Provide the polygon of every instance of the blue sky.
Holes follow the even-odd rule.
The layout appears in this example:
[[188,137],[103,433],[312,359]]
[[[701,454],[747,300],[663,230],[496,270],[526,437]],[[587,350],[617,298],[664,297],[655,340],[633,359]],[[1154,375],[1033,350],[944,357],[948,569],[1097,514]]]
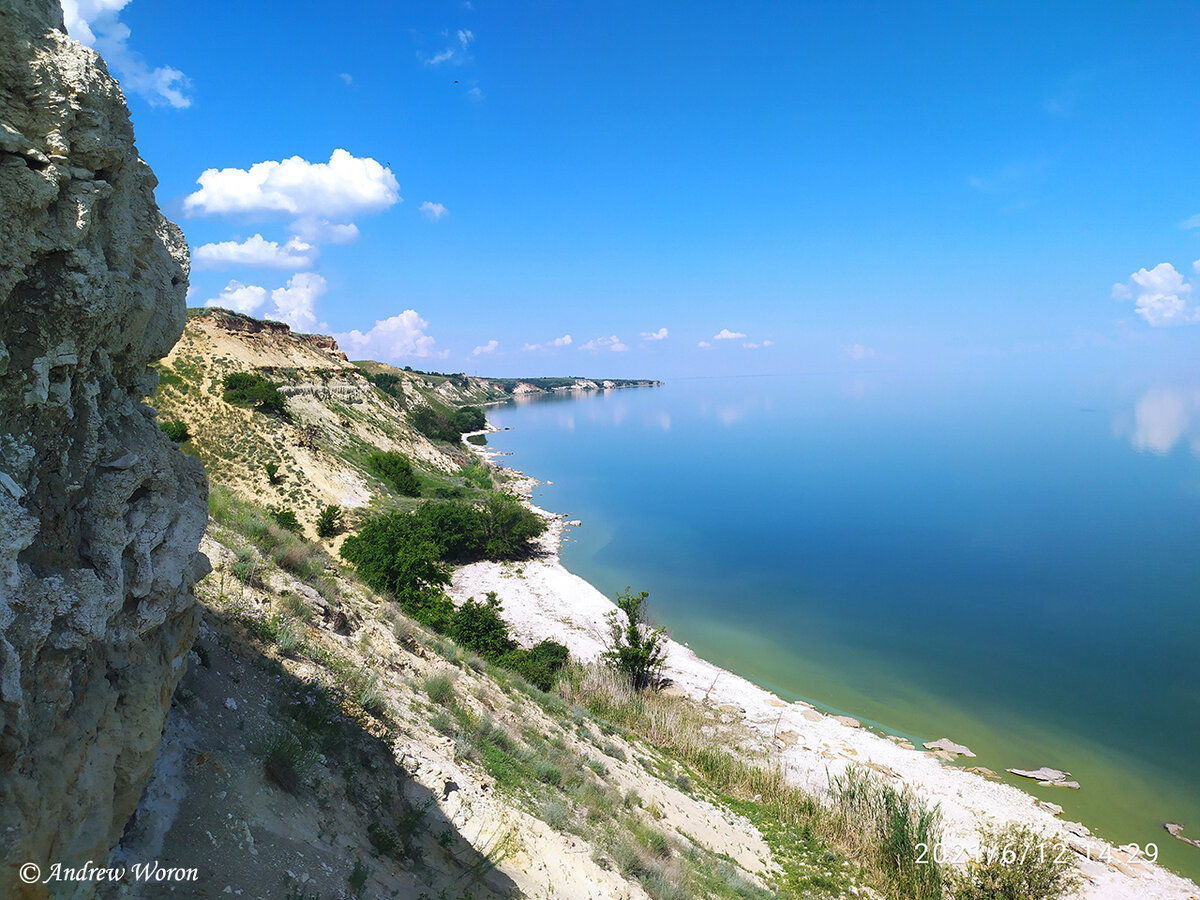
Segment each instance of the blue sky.
[[67,0],[68,28],[103,52],[128,93],[140,150],[159,175],[158,202],[184,228],[197,260],[190,303],[218,302],[337,334],[352,358],[368,356],[423,368],[496,374],[678,375],[1081,361],[1110,364],[1195,356],[1200,315],[1200,179],[1194,99],[1200,95],[1200,8],[1194,3],[1083,4],[1005,3],[462,3],[172,3],[165,0]]

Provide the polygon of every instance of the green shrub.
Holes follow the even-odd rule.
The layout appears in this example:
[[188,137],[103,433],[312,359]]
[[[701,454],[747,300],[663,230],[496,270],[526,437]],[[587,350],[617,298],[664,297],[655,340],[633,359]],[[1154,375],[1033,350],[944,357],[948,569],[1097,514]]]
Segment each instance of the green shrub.
[[503,560],[517,559],[528,555],[531,550],[531,542],[546,531],[546,522],[510,494],[494,493],[488,499],[486,507],[487,523],[487,539],[483,554],[487,559]]
[[401,494],[414,497],[420,495],[420,485],[409,460],[404,455],[394,451],[377,451],[369,454],[368,461],[370,468],[395,490]]
[[269,510],[270,517],[282,528],[294,534],[301,534],[303,530],[296,516],[294,511],[287,507],[277,507]]
[[[604,657],[606,662],[629,681],[636,691],[655,685],[659,682],[665,657],[663,629],[647,625],[643,622],[645,602],[649,595],[645,590],[634,595],[628,586],[617,598],[618,611],[611,611],[607,616],[610,633],[609,648]],[[624,622],[620,613],[624,613]]]
[[486,435],[482,434],[472,434],[467,437],[467,441],[472,444],[479,446],[485,446],[488,444]]
[[449,582],[449,572],[440,559],[439,547],[416,527],[414,517],[408,514],[396,513],[369,520],[358,533],[347,538],[340,551],[343,558],[355,565],[360,577],[377,592],[391,592],[404,611],[425,624],[440,630],[447,630],[455,607],[441,591]]
[[500,615],[500,605],[495,592],[488,592],[485,603],[478,603],[471,597],[456,610],[450,632],[455,641],[479,653],[491,661],[497,661],[515,645],[509,635],[508,627]]
[[317,519],[315,527],[317,535],[322,538],[330,538],[337,534],[342,525],[342,511],[339,505],[330,504],[323,507]]
[[1049,840],[1046,836],[1026,825],[1014,823],[1001,828],[983,829],[981,835],[981,858],[970,861],[962,870],[950,870],[948,877],[954,900],[1055,900],[1074,890],[1078,883],[1076,866],[1060,842]]
[[267,475],[269,483],[273,485],[279,483],[280,479],[278,475],[279,469],[280,468],[278,464],[273,462],[268,462],[264,464],[264,469]]
[[176,443],[181,443],[187,441],[190,437],[186,424],[179,420],[171,420],[160,423],[160,429],[165,433],[168,438]]
[[222,382],[224,400],[232,404],[246,406],[253,406],[260,411],[277,413],[282,416],[287,416],[286,400],[279,390],[280,384],[269,381],[264,377],[256,373],[237,372],[225,375]]
[[497,660],[498,664],[516,673],[543,692],[550,691],[557,680],[560,672],[568,662],[569,652],[565,646],[548,638],[528,650],[517,648],[508,651]]

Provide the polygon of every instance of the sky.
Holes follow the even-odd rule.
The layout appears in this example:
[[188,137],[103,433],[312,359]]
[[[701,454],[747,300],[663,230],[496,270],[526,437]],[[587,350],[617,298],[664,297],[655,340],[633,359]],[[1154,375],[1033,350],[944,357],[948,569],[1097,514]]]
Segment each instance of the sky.
[[1200,7],[1193,2],[1111,4],[1006,2],[954,3],[402,2],[180,3],[163,0],[64,0],[68,32],[102,52],[128,97],[140,153],[158,175],[158,203],[183,228],[194,253],[189,305],[220,305],[336,336],[351,359],[372,358],[423,369],[509,376],[671,377],[839,370],[1109,365],[1200,359],[1200,134],[1194,105],[1200,93]]

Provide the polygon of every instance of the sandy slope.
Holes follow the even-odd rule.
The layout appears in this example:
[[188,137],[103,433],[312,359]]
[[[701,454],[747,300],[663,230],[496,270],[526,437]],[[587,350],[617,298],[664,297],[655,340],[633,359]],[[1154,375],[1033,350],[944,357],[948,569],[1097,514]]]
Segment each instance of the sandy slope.
[[[977,825],[1021,821],[1042,830],[1050,841],[1064,843],[1075,852],[1084,880],[1079,896],[1094,900],[1123,900],[1129,898],[1196,900],[1200,891],[1194,883],[1091,837],[1083,825],[1059,820],[1025,792],[947,764],[928,753],[902,747],[886,738],[821,713],[803,702],[787,703],[756,685],[701,658],[677,642],[669,641],[666,673],[676,687],[696,699],[743,712],[745,720],[796,782],[819,791],[825,788],[829,774],[838,774],[852,763],[867,766],[896,783],[907,784],[924,797],[941,804],[944,818],[946,854],[951,858],[978,848]],[[533,642],[550,637],[565,644],[577,658],[593,659],[602,652],[606,633],[605,616],[616,606],[590,583],[564,569],[557,552],[566,526],[560,517],[533,507],[550,521],[541,558],[521,564],[484,562],[462,567],[454,575],[450,594],[457,602],[495,590],[503,603],[504,615],[520,638]],[[493,456],[483,447],[480,455]]]

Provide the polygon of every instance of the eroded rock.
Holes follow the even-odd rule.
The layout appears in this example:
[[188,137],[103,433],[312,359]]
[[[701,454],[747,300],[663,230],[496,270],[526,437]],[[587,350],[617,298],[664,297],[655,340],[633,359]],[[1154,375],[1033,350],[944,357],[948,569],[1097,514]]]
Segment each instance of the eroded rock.
[[[0,887],[19,884],[15,871],[23,862],[77,864],[104,859],[135,807],[159,747],[167,710],[199,623],[190,587],[208,568],[197,547],[206,524],[206,486],[202,468],[165,438],[143,401],[157,382],[150,364],[165,355],[183,330],[188,261],[183,234],[160,214],[154,200],[155,177],[137,154],[124,98],[97,53],[65,37],[61,8],[51,0],[0,0],[0,473],[0,750]],[[42,896],[45,890],[35,884],[26,896]]]

